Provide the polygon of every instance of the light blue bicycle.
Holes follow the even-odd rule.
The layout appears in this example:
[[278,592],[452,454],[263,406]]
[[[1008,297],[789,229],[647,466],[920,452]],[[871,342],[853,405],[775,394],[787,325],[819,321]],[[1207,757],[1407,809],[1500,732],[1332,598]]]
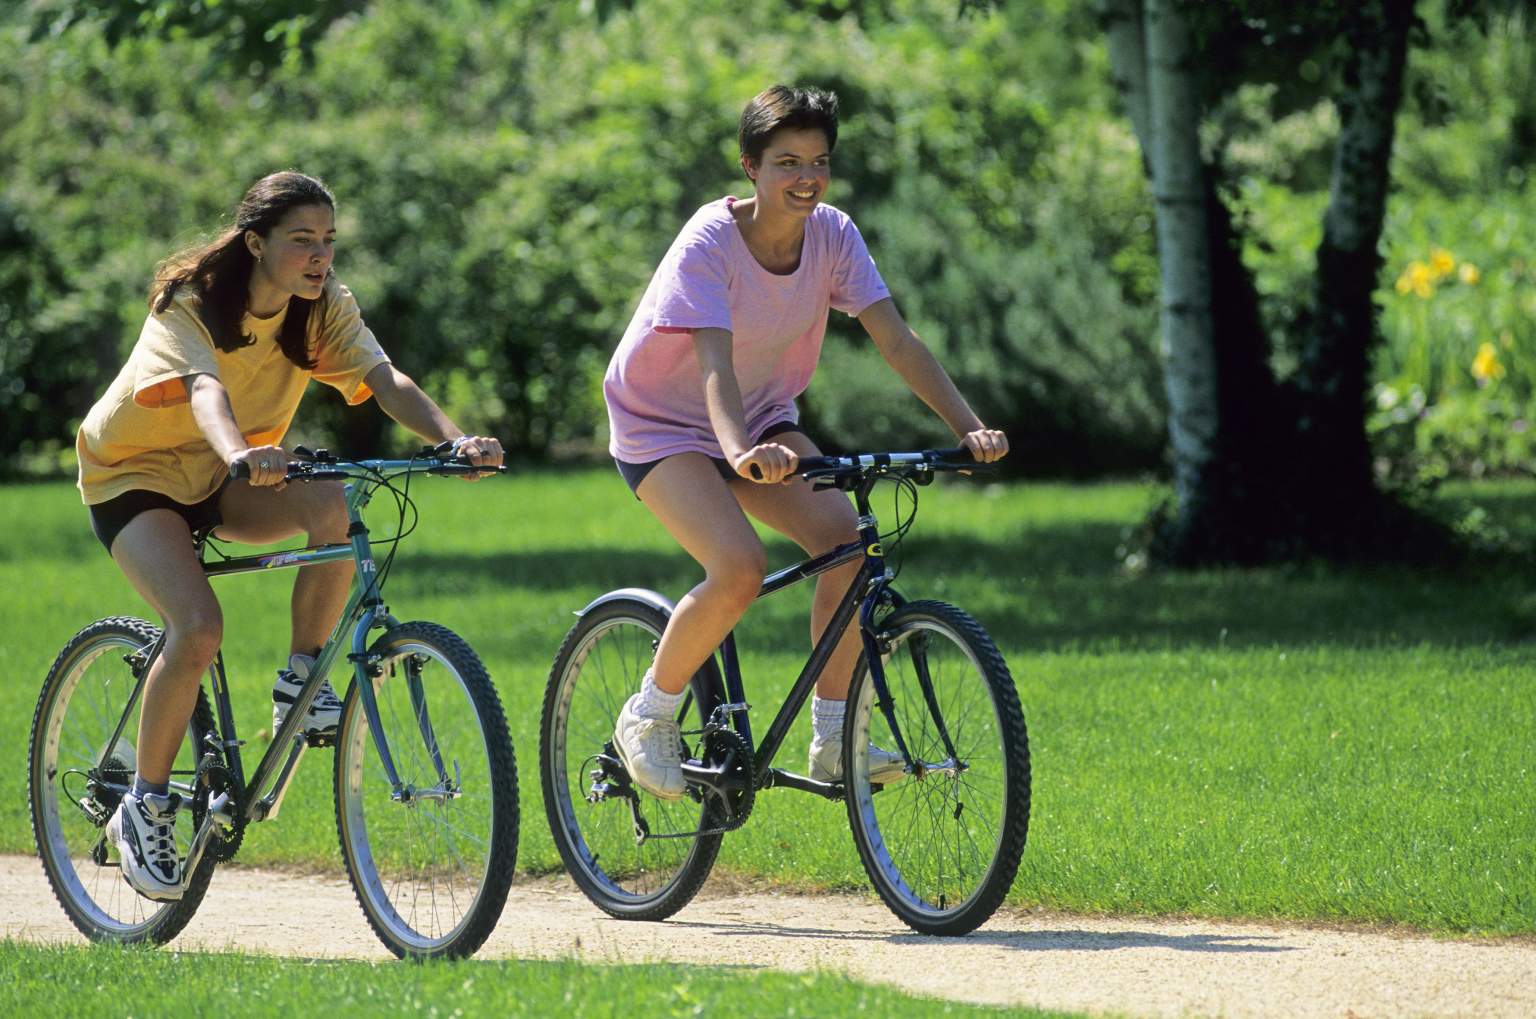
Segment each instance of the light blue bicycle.
[[[306,710],[333,666],[352,676],[334,743],[335,816],[344,863],[367,921],[397,957],[463,957],[478,950],[498,921],[512,880],[520,825],[516,765],[502,707],[481,660],[461,638],[433,622],[399,622],[382,601],[396,542],[416,524],[409,488],[411,476],[483,473],[439,446],[406,460],[339,461],[321,451],[288,467],[290,483],[344,483],[351,526],[347,542],[238,558],[223,557],[204,533],[194,536],[209,577],[352,559],[357,569],[347,608],[278,732],[249,776],[244,766],[221,653],[216,656],[171,774],[171,791],[182,799],[175,831],[184,862],[184,890],[178,902],[154,902],[136,895],[123,880],[105,826],[133,779],[140,698],[148,669],[163,645],[163,632],[146,620],[120,616],[97,620],[77,633],[54,660],[37,703],[29,746],[29,803],[34,836],[49,882],[71,920],[91,940],[164,943],[183,930],[205,895],[216,864],[236,856],[247,824],[277,818],[296,768],[309,746],[324,745],[299,732]],[[377,560],[360,512],[381,488],[396,498],[401,524],[381,565]]]

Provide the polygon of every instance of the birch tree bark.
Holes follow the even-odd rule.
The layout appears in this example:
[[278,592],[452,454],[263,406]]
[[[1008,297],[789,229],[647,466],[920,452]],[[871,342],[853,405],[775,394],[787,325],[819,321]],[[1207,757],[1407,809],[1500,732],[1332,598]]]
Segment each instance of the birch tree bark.
[[1148,113],[1159,260],[1164,382],[1169,404],[1169,428],[1175,490],[1181,517],[1199,519],[1203,477],[1209,466],[1218,427],[1218,400],[1204,173],[1199,147],[1200,99],[1193,70],[1190,31],[1174,0],[1145,0],[1143,12],[1147,74]]

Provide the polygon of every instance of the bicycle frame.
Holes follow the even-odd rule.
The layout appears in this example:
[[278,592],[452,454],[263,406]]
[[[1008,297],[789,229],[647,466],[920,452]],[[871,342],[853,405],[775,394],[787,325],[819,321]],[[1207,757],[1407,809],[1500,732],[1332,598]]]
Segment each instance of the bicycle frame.
[[[831,657],[833,651],[857,613],[861,638],[878,704],[904,759],[912,761],[898,724],[882,665],[883,651],[875,637],[873,614],[883,601],[898,608],[905,600],[889,586],[893,576],[886,565],[877,522],[868,500],[875,481],[867,477],[851,489],[858,514],[858,539],[768,575],[763,581],[757,599],[857,560],[861,565],[760,744],[754,746],[755,784],[759,789],[777,785],[809,791],[834,800],[842,795],[840,784],[820,782],[771,767],[772,761]],[[754,745],[733,631],[720,645],[727,702],[736,730],[749,745]],[[950,743],[926,669],[918,671],[919,684],[947,747]]]
[[[354,475],[337,464],[313,473],[312,480],[343,480],[349,521],[348,540],[307,548],[231,558],[202,565],[209,579],[233,574],[285,569],[348,559],[355,562],[355,578],[342,615],[317,656],[314,667],[247,783],[245,779],[221,651],[208,670],[222,743],[218,744],[242,801],[238,814],[247,822],[276,817],[298,762],[308,744],[299,731],[303,718],[343,646],[346,632],[351,631],[349,659],[372,737],[396,799],[401,798],[402,786],[382,728],[369,669],[372,663],[367,651],[369,631],[398,624],[385,607],[377,582],[377,567],[361,512],[371,498],[370,487],[351,483]],[[114,746],[143,691],[149,667],[162,648],[164,633],[133,665],[137,681],[107,749]],[[423,465],[420,459],[357,461],[354,466],[371,475],[408,470]],[[434,747],[421,693],[420,677],[408,668],[407,680],[427,744]],[[237,820],[229,802],[210,803],[209,815],[228,824]],[[206,822],[193,845],[197,853],[211,829]],[[440,781],[447,781],[443,763],[433,755]],[[205,747],[196,747],[199,773]],[[105,755],[97,768],[105,771],[108,761]],[[207,537],[198,538],[199,556]]]

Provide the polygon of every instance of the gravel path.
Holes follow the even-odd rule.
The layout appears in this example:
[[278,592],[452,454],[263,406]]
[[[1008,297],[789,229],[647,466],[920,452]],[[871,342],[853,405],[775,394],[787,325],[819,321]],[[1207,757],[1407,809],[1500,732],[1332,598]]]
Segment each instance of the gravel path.
[[[1536,1015],[1536,941],[1468,942],[1399,934],[1246,923],[1007,913],[965,939],[945,940],[912,935],[873,898],[706,891],[669,923],[616,922],[597,911],[564,879],[520,881],[481,957],[579,958],[592,961],[748,964],[790,970],[828,970],[930,996],[967,1001],[1143,1016],[1321,1017],[1430,1016],[1527,1017]],[[316,877],[232,867],[219,872],[196,918],[173,944],[180,949],[243,950],[310,958],[390,959],[369,930],[343,877]],[[0,936],[47,942],[82,941],[54,899],[35,858],[0,855]]]

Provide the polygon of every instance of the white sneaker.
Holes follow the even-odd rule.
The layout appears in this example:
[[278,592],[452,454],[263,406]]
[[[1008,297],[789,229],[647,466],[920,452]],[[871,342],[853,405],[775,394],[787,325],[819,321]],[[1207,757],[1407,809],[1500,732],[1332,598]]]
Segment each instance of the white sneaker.
[[[291,655],[288,668],[279,670],[272,692],[273,708],[273,735],[277,733],[310,673],[312,659],[302,655]],[[304,719],[303,732],[312,736],[334,736],[338,727],[343,704],[327,680],[325,679],[311,702]]]
[[182,898],[181,863],[174,836],[175,815],[180,802],[180,796],[145,794],[142,798],[131,790],[125,794],[116,811],[107,823],[106,831],[117,847],[122,874],[129,885],[142,896],[155,901],[174,901]]
[[[843,780],[843,768],[842,763],[843,739],[839,734],[824,740],[814,737],[809,750],[809,777],[818,782],[838,782]],[[888,785],[906,777],[905,762],[900,754],[871,744],[868,749],[869,759],[869,779],[872,784]]]
[[626,701],[616,722],[614,734],[615,750],[633,782],[645,791],[660,799],[671,800],[681,799],[685,793],[686,783],[682,770],[679,724],[672,718],[657,719],[638,715],[635,710],[641,695],[637,693]]

